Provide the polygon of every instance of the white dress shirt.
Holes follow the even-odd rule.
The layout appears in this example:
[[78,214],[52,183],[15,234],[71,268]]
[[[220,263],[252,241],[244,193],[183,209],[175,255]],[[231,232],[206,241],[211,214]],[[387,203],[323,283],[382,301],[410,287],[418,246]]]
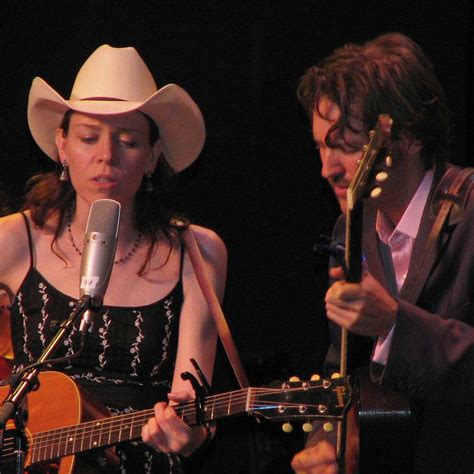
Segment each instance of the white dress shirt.
[[[414,242],[419,229],[424,208],[427,201],[433,178],[433,170],[428,170],[425,175],[417,190],[400,220],[395,229],[385,214],[381,211],[377,212],[376,229],[379,239],[389,247],[391,254],[397,287],[399,292],[404,283],[408,270]],[[389,334],[385,338],[379,337],[373,355],[373,361],[382,365],[386,364],[395,325],[393,326]]]

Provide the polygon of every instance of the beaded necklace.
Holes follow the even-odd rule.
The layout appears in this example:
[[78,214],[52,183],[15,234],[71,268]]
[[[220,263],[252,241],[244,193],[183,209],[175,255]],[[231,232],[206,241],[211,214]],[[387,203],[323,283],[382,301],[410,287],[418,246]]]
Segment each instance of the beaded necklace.
[[[135,254],[140,243],[143,233],[139,232],[137,237],[134,242],[132,247],[128,253],[123,257],[118,260],[114,260],[114,264],[119,264],[123,263],[131,258]],[[75,243],[72,233],[71,226],[71,217],[72,216],[68,215],[67,224],[67,228],[70,241],[75,251],[82,257],[82,253],[79,249]]]

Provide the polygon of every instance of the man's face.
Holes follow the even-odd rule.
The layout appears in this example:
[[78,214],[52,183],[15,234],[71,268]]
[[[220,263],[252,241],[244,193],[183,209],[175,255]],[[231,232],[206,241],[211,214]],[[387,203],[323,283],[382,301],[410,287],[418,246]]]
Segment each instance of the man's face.
[[315,107],[313,114],[313,137],[319,152],[322,165],[322,176],[328,181],[334,192],[343,213],[347,211],[347,190],[357,169],[363,153],[362,148],[368,141],[367,135],[362,131],[363,127],[359,124],[355,122],[351,124],[355,130],[362,130],[358,132],[346,129],[343,136],[335,140],[335,146],[329,147],[326,141],[328,132],[330,128],[337,120],[341,114],[339,106],[324,96],[319,103],[319,107]]

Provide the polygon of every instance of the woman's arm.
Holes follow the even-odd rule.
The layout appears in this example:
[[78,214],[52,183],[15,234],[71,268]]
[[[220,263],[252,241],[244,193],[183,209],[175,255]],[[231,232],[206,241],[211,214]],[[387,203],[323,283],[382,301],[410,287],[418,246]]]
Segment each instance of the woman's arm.
[[[207,380],[211,383],[214,364],[217,339],[217,333],[213,319],[194,272],[189,256],[186,254],[184,262],[183,277],[184,299],[180,317],[180,321],[177,356],[170,399],[171,402],[181,402],[194,398],[194,392],[190,383],[181,378],[182,372],[190,372],[197,376],[195,369],[189,359],[195,359],[199,365]],[[178,417],[173,409],[165,403],[157,403],[155,407],[155,417],[149,420],[142,433],[144,441],[155,449],[166,452],[173,452],[187,456],[196,450],[209,436],[209,430],[205,427],[199,426],[192,428],[187,425]],[[213,231],[196,226],[191,226],[194,236],[202,254],[209,278],[220,301],[222,301],[225,287],[227,267],[227,253],[224,243]]]

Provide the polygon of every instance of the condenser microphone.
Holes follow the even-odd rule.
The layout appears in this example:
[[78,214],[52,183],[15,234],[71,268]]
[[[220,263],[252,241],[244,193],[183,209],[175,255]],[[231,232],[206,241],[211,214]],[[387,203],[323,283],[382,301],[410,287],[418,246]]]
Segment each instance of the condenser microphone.
[[81,332],[87,332],[92,322],[94,313],[100,309],[108,285],[114,261],[118,231],[119,227],[121,206],[119,202],[109,199],[101,199],[93,202],[91,206],[87,223],[82,258],[80,276],[80,297],[83,302],[87,302],[88,307],[83,316],[80,328]]

